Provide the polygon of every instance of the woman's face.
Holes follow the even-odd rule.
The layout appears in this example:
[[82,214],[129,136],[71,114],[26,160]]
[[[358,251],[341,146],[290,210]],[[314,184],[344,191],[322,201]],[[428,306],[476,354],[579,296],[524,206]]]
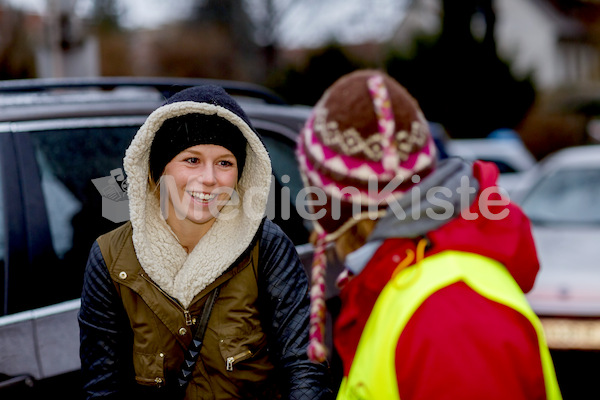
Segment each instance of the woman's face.
[[214,222],[217,215],[230,198],[237,181],[238,173],[237,160],[231,152],[222,146],[209,144],[202,144],[188,148],[177,155],[166,165],[161,182],[161,204],[168,224],[176,231],[180,228],[187,229],[199,228],[205,233]]

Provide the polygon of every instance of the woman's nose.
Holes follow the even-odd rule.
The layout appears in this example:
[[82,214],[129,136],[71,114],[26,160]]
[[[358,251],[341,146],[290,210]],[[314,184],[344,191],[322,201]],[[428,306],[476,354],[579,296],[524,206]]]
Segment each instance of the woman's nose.
[[214,169],[210,166],[208,166],[203,169],[202,173],[198,176],[198,179],[205,185],[212,185],[216,184],[216,178]]

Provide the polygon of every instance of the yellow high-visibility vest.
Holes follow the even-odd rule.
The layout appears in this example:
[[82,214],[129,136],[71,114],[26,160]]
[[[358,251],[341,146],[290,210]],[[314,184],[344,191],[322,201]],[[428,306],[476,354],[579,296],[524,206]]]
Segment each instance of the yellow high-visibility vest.
[[337,398],[339,400],[400,400],[395,365],[395,350],[401,333],[413,314],[430,295],[456,282],[463,281],[471,288],[484,297],[514,309],[528,319],[537,333],[547,398],[553,400],[562,398],[552,362],[540,321],[531,308],[519,286],[503,265],[494,260],[477,254],[454,251],[445,251],[426,258],[396,274],[384,288],[377,300],[362,333],[353,362],[348,375],[343,379]]

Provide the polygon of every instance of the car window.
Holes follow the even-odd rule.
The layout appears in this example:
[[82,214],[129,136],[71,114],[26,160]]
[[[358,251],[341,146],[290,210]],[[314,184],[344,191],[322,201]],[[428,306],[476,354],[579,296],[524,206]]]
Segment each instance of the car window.
[[600,169],[570,169],[555,172],[547,176],[533,188],[523,201],[522,206],[524,211],[534,222],[551,223],[600,223],[600,207],[598,203],[600,196]]
[[[42,187],[50,224],[53,245],[58,256],[62,257],[72,248],[74,231],[82,228],[88,231],[98,231],[91,223],[102,218],[102,207],[97,207],[102,196],[92,183],[94,179],[109,176],[111,171],[122,167],[122,161],[126,150],[138,127],[103,127],[101,128],[73,129],[52,131],[35,132],[31,135],[42,180]],[[84,221],[77,220],[83,217]],[[95,205],[94,209],[88,209]]]
[[122,168],[124,154],[126,149],[137,130],[137,126],[112,127],[101,127],[36,131],[30,133],[41,180],[42,191],[47,214],[52,244],[56,257],[56,265],[68,280],[61,284],[64,290],[58,290],[61,294],[60,298],[49,300],[48,304],[79,297],[81,289],[81,279],[89,251],[94,241],[98,236],[115,228],[125,221],[112,221],[106,218],[102,195],[92,181],[104,177],[111,177],[111,171]]

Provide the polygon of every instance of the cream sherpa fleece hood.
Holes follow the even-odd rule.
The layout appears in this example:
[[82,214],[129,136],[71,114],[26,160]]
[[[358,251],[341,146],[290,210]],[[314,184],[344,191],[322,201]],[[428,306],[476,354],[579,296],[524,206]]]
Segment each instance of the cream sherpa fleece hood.
[[[140,264],[153,281],[187,308],[195,296],[222,274],[250,246],[265,213],[271,180],[271,165],[269,156],[259,136],[253,129],[248,118],[236,102],[220,87],[208,85],[183,90],[168,99],[166,103],[153,112],[136,134],[125,154],[124,167],[127,175],[130,217],[133,228],[133,244]],[[223,217],[218,218],[207,233],[188,255],[162,216],[158,199],[149,189],[149,159],[150,149],[156,133],[165,120],[190,113],[197,113],[222,117],[240,129],[247,141],[245,165],[237,187],[240,201],[231,202],[222,209]]]

